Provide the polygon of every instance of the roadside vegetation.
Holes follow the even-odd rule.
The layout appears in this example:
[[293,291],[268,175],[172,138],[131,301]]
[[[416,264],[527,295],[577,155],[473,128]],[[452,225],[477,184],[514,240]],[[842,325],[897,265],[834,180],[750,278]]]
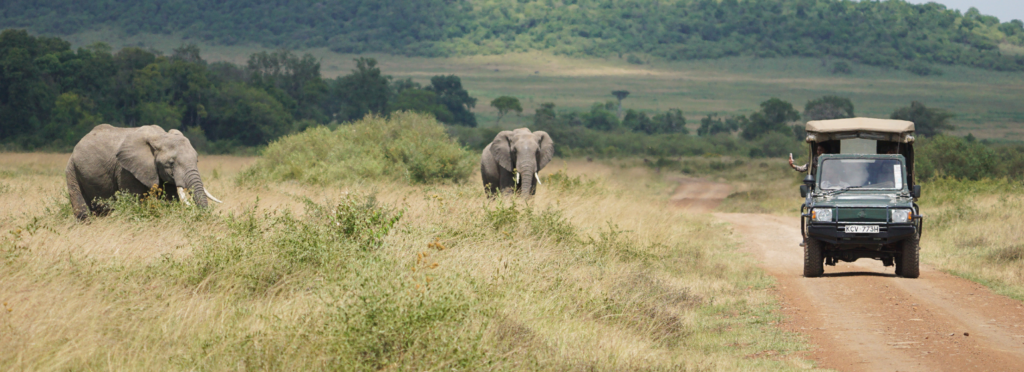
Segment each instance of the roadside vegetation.
[[[424,115],[406,114],[372,119],[333,131],[314,129],[280,140],[263,158],[203,157],[199,164],[206,185],[226,202],[207,211],[152,199],[118,198],[109,216],[76,223],[65,197],[62,172],[66,154],[0,154],[0,265],[5,285],[0,290],[1,368],[32,370],[102,369],[293,370],[568,370],[788,370],[809,367],[795,353],[804,347],[801,339],[774,326],[781,320],[772,291],[773,281],[736,250],[737,240],[709,215],[687,215],[666,207],[662,192],[667,185],[650,169],[592,162],[556,160],[533,202],[486,197],[478,184],[456,176],[423,185],[388,172],[366,172],[360,182],[327,183],[323,178],[272,176],[277,168],[319,163],[324,141],[365,153],[366,163],[384,169],[402,164],[375,162],[377,148],[359,143],[394,134],[397,127],[422,124]],[[415,133],[433,147],[453,146],[451,140],[435,142],[439,126],[434,122]],[[309,147],[309,151],[292,151],[290,160],[279,157],[275,146]],[[268,173],[260,182],[245,181],[253,168]],[[442,168],[447,158],[438,156],[428,168]]]

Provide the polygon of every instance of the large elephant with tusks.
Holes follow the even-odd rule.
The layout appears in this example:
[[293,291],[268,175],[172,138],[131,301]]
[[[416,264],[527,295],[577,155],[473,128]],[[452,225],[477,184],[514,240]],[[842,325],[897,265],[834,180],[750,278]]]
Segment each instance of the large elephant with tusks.
[[554,146],[551,137],[544,131],[531,132],[528,128],[521,128],[511,131],[501,131],[495,138],[483,151],[481,159],[481,172],[482,180],[486,190],[491,195],[496,195],[499,191],[506,194],[512,193],[521,194],[524,198],[528,198],[536,193],[536,188],[540,181],[538,172],[542,169],[552,160],[554,153]]
[[119,128],[106,124],[100,124],[88,133],[75,147],[66,167],[66,178],[70,200],[76,217],[82,221],[92,214],[106,213],[105,207],[97,203],[97,199],[112,198],[119,189],[138,195],[146,194],[154,187],[159,187],[166,191],[165,196],[170,199],[177,199],[189,205],[189,190],[196,205],[206,208],[208,199],[220,203],[204,187],[198,169],[198,155],[188,139],[178,130],[165,131],[156,125],[133,128]]

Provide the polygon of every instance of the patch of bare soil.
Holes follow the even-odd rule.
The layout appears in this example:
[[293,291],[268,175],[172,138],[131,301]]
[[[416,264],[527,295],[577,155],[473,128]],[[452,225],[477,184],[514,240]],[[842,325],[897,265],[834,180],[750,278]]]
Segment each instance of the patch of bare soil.
[[895,278],[892,267],[884,267],[879,261],[863,259],[853,263],[839,263],[836,267],[827,266],[822,278],[802,278],[803,248],[798,245],[801,240],[798,217],[783,217],[757,214],[714,214],[718,219],[730,223],[745,242],[744,248],[761,259],[761,266],[779,281],[778,293],[788,319],[782,327],[806,335],[813,346],[807,357],[818,362],[819,366],[846,371],[1024,371],[1024,309],[1020,302],[993,293],[984,286],[922,266],[920,279]]

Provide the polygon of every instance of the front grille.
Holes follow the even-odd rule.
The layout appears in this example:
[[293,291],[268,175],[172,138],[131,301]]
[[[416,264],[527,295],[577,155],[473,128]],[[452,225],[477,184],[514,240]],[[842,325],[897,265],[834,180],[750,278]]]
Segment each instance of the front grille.
[[888,221],[887,209],[883,208],[838,208],[837,213],[837,220],[840,222],[876,222],[883,223]]

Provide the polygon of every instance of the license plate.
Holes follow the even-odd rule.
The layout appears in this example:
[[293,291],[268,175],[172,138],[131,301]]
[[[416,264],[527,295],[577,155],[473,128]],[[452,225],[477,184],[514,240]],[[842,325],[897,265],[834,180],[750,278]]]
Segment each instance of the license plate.
[[846,233],[879,233],[879,225],[848,225],[844,227]]

